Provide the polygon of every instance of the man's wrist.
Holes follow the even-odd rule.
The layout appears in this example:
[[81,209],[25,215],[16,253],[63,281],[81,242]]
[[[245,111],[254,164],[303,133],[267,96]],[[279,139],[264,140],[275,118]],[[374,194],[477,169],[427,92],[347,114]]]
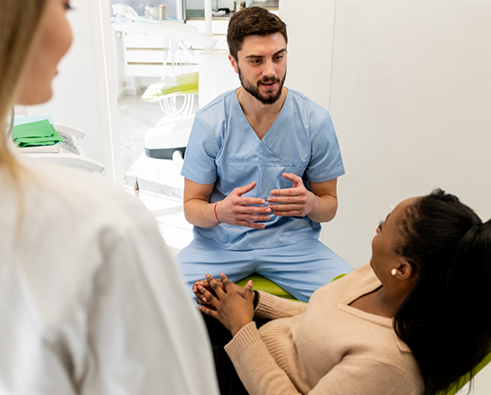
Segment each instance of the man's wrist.
[[218,216],[217,212],[217,208],[218,202],[215,202],[213,207],[214,211],[215,218],[219,225],[220,222],[221,224],[221,222]]
[[311,192],[314,195],[315,201],[312,206],[314,207],[308,215],[311,220],[318,223],[327,222],[331,221],[335,216],[337,209],[337,201],[334,197],[334,206],[330,201],[333,197],[329,195],[318,196]]
[[311,200],[309,205],[307,205],[308,211],[306,215],[308,216],[312,215],[315,216],[318,210],[321,198],[313,193],[312,191],[307,190],[307,201]]

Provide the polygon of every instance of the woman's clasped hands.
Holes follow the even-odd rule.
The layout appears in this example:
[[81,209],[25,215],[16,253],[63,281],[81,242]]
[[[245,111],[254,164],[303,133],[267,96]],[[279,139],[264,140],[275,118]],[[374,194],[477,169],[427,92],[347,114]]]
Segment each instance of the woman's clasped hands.
[[253,321],[254,311],[254,296],[252,279],[248,282],[245,288],[231,282],[226,275],[220,274],[221,279],[216,279],[207,273],[206,280],[196,281],[193,291],[196,295],[200,310],[204,313],[218,320],[231,332],[234,337],[242,328]]

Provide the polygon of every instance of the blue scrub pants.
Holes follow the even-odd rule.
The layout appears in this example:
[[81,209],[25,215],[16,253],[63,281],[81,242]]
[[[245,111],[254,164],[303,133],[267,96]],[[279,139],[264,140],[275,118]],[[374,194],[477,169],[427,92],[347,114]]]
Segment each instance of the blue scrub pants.
[[256,272],[269,279],[287,291],[299,300],[307,302],[315,290],[328,283],[339,274],[347,273],[352,270],[345,261],[317,239],[308,239],[301,242],[285,246],[263,249],[241,251],[233,250],[225,250],[199,240],[194,240],[176,256],[186,280],[190,287],[198,280],[204,279],[206,274],[210,274],[216,278],[222,273],[228,276],[231,281],[236,282],[249,275]]

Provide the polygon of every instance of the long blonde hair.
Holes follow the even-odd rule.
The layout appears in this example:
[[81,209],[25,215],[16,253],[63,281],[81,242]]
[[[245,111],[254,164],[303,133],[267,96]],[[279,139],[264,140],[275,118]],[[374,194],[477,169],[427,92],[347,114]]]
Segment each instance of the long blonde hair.
[[[0,0],[0,126],[4,128],[8,116],[21,87],[22,81],[36,41],[41,23],[50,0]],[[19,174],[20,167],[8,149],[6,136],[4,130],[0,134],[0,168],[6,169],[16,179]]]

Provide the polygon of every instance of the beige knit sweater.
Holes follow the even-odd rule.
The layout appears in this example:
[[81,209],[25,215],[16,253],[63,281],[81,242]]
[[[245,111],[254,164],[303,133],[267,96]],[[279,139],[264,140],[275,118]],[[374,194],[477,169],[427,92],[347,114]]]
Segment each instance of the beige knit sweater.
[[315,292],[307,305],[279,298],[262,292],[260,302],[256,310],[256,318],[268,318],[275,319],[257,330],[254,322],[241,329],[225,348],[246,388],[251,395],[321,394],[326,395],[383,395],[387,394],[408,395],[422,395],[423,385],[418,366],[407,345],[398,338],[392,328],[392,320],[364,312],[349,306],[353,300],[376,289],[381,285],[367,263],[342,279],[326,285]]

